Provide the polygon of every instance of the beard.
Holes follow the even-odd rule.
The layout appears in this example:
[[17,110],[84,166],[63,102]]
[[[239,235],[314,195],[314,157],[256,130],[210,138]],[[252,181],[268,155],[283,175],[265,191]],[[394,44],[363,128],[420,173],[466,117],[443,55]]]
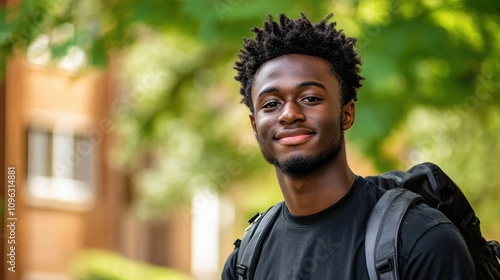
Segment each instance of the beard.
[[263,156],[268,162],[281,170],[281,172],[287,175],[297,177],[301,177],[317,170],[333,160],[338,156],[344,144],[344,132],[340,129],[338,136],[331,141],[329,146],[323,151],[314,156],[309,156],[301,155],[293,156],[284,160],[280,161],[271,155],[265,152],[262,148],[262,144],[259,139],[259,142]]

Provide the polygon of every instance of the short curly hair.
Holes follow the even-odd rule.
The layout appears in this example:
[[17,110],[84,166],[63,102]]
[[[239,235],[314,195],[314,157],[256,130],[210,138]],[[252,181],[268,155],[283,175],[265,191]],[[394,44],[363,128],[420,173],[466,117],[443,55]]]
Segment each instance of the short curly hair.
[[270,14],[262,29],[255,27],[250,30],[256,35],[254,39],[245,38],[243,47],[238,54],[239,61],[236,62],[234,69],[238,71],[235,79],[241,83],[240,93],[243,97],[241,101],[253,112],[253,106],[251,96],[251,89],[256,72],[265,62],[280,56],[290,54],[304,54],[322,58],[329,62],[333,73],[339,80],[341,87],[342,101],[344,105],[351,100],[357,101],[357,90],[361,87],[361,83],[364,79],[360,74],[361,59],[355,48],[356,38],[346,37],[343,31],[335,28],[336,22],[327,23],[333,15],[329,14],[322,20],[314,25],[303,12],[301,17],[296,20],[292,20],[282,13],[279,17],[279,24]]

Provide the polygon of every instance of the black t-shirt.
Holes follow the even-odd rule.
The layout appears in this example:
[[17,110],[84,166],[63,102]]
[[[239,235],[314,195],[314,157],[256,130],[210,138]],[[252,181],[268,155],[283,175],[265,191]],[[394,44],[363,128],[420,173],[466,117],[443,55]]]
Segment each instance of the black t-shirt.
[[[281,279],[285,280],[298,279],[369,279],[366,265],[364,244],[366,225],[370,212],[385,191],[362,177],[358,177],[350,191],[338,202],[325,210],[313,215],[302,217],[293,216],[284,205],[268,236],[264,239],[263,248],[256,269],[254,279]],[[444,280],[442,279],[465,280],[475,279],[473,264],[462,236],[452,223],[440,212],[423,204],[417,204],[410,209],[404,221],[400,235],[399,262],[401,279]],[[221,279],[238,279],[235,270],[237,249],[228,257]]]

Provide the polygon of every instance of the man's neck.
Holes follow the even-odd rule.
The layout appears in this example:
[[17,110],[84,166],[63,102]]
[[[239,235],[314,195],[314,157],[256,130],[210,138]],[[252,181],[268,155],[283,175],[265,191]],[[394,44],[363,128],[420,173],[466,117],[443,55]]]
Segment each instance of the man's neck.
[[286,205],[292,215],[300,216],[304,216],[317,213],[329,207],[339,201],[350,189],[356,177],[347,164],[345,153],[341,152],[338,157],[314,172],[300,176],[293,176],[282,173],[280,169],[276,169],[278,181],[284,197]]

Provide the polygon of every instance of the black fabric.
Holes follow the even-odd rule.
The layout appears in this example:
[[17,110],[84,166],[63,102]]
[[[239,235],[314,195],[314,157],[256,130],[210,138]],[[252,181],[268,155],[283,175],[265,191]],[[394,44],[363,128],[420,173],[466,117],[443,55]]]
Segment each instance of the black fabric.
[[[257,264],[254,279],[343,279],[347,280],[360,279],[368,279],[364,250],[364,240],[367,220],[373,207],[385,191],[366,179],[358,177],[348,194],[336,204],[317,214],[305,217],[295,217],[284,206],[269,234],[264,240],[261,254]],[[401,229],[400,242],[400,255],[399,259],[401,279],[422,280],[443,279],[466,280],[475,279],[472,263],[462,237],[453,225],[442,213],[423,204],[418,204],[411,208]],[[235,271],[237,248],[229,257],[223,270],[222,279],[238,279]]]

